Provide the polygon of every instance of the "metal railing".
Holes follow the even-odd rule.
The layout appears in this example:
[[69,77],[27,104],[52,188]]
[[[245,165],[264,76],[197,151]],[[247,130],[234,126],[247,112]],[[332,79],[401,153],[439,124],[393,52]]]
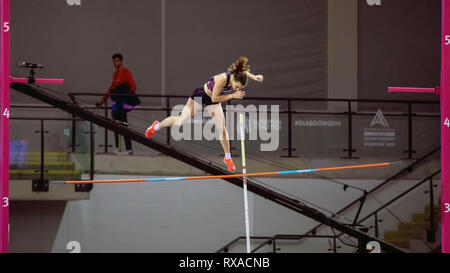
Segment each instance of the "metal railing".
[[[438,170],[419,182],[390,200],[361,219],[356,221],[357,217],[355,217],[355,221],[351,226],[355,227],[360,226],[365,221],[373,217],[374,225],[366,228],[366,232],[371,228],[373,228],[375,233],[375,238],[380,238],[379,228],[379,224],[382,220],[379,219],[379,213],[383,210],[387,209],[388,207],[420,186],[427,182],[429,183],[429,190],[425,191],[425,194],[429,194],[429,200],[430,204],[429,209],[429,227],[426,234],[427,242],[435,242],[436,234],[436,214],[434,210],[434,202],[435,200],[433,188],[437,186],[433,184],[433,178],[440,174],[441,170]],[[257,236],[251,237],[251,239],[258,240],[264,240],[264,241],[251,250],[252,254],[269,244],[273,246],[272,250],[274,254],[280,249],[276,247],[276,240],[295,240],[299,242],[304,239],[313,238],[329,238],[333,239],[333,247],[327,250],[336,253],[339,246],[337,246],[336,241],[344,233],[340,233],[333,236],[329,235],[312,235],[308,234],[300,235],[276,235],[272,237]],[[217,253],[223,252],[227,253],[230,248],[242,240],[246,240],[246,236],[240,236],[233,240],[217,251]]]
[[379,224],[378,215],[381,211],[386,209],[395,202],[396,202],[420,186],[427,182],[429,183],[429,190],[425,191],[426,194],[429,194],[429,203],[430,201],[429,216],[430,216],[428,220],[430,225],[427,231],[427,242],[435,242],[435,221],[434,202],[435,198],[433,189],[436,185],[433,184],[433,178],[440,174],[441,170],[439,169],[419,182],[408,189],[404,191],[381,206],[358,221],[355,225],[358,225],[372,217],[374,218],[374,224],[373,228],[375,229],[375,237],[379,237]]
[[[414,117],[419,117],[440,118],[440,114],[413,112],[413,105],[439,105],[438,101],[393,100],[346,99],[303,98],[259,97],[247,97],[242,101],[246,102],[253,101],[269,101],[273,104],[276,102],[282,102],[287,105],[286,109],[280,110],[279,114],[286,114],[288,119],[287,134],[287,147],[283,149],[288,154],[284,157],[296,157],[293,152],[297,150],[293,141],[293,117],[299,115],[323,115],[346,116],[348,126],[347,133],[347,146],[341,150],[347,155],[341,158],[348,159],[356,158],[354,155],[356,152],[354,145],[353,118],[359,116],[373,116],[377,112],[363,111],[355,111],[353,104],[359,103],[370,104],[384,104],[398,105],[408,110],[403,112],[391,112],[384,113],[384,116],[391,117],[406,117],[408,122],[407,135],[408,135],[407,146],[404,151],[407,155],[406,159],[411,160],[416,152],[413,141]],[[293,102],[333,102],[346,104],[346,111],[329,111],[325,110],[305,111],[300,111],[293,108]],[[139,106],[132,111],[151,111],[164,112],[168,117],[172,111],[171,102],[176,99],[186,99],[186,96],[172,95],[145,95],[138,95],[143,98],[156,98],[164,100],[164,106],[156,107],[147,107]],[[104,93],[81,93],[69,93],[68,96],[73,103],[78,104],[77,98],[84,96],[91,97],[101,97]],[[93,106],[85,106],[84,109],[103,109],[103,117],[109,118],[109,111],[112,107],[106,102],[101,108]],[[38,108],[36,109],[55,108],[51,106],[43,106],[37,105],[31,106],[24,104],[12,104],[12,108]],[[104,148],[104,153],[108,153],[108,130],[104,128],[104,143],[98,146]],[[166,129],[166,144],[170,145],[171,140],[170,129]],[[72,134],[72,151],[75,152],[76,146],[76,134]],[[72,124],[72,131],[76,132],[75,121]],[[126,94],[118,94],[117,96],[129,96]],[[226,104],[231,105],[230,100]]]
[[[439,101],[400,100],[381,100],[359,99],[338,99],[316,98],[291,98],[269,97],[247,97],[241,101],[247,102],[250,101],[269,101],[273,104],[276,102],[283,102],[287,104],[287,109],[279,111],[280,114],[287,114],[288,124],[287,147],[282,150],[288,151],[286,157],[296,157],[293,153],[296,149],[293,142],[293,124],[292,119],[294,115],[325,115],[346,116],[348,125],[347,140],[347,147],[343,148],[343,152],[347,153],[344,159],[353,159],[356,151],[354,147],[353,136],[353,120],[355,116],[372,116],[377,112],[359,112],[354,110],[353,104],[357,103],[372,104],[382,104],[401,105],[408,110],[401,113],[384,113],[384,116],[393,117],[406,117],[408,120],[408,142],[407,149],[403,152],[408,155],[406,159],[412,159],[415,152],[413,142],[413,117],[427,117],[440,118],[440,114],[420,113],[412,111],[414,105],[439,105]],[[346,104],[346,111],[300,111],[293,108],[293,102],[333,102]],[[171,101],[175,99],[186,99],[188,96],[170,95],[150,95],[144,94],[138,96],[144,98],[154,98],[163,99],[165,105],[161,107],[139,107],[134,109],[138,111],[164,111],[168,117],[171,112]],[[78,92],[68,94],[73,102],[77,104],[77,98],[82,96],[93,97],[101,97],[105,93],[94,93],[90,92],[84,93]],[[104,117],[108,119],[108,111],[111,107],[106,104],[103,106],[104,112]],[[105,137],[104,152],[108,153],[107,134],[105,130]],[[170,146],[170,130],[167,128],[166,144]],[[84,107],[87,109],[99,109],[96,107]],[[130,96],[126,94],[118,94],[117,96]],[[231,105],[230,100],[226,104]]]
[[[413,169],[419,166],[431,157],[441,150],[441,148],[437,147],[406,167],[402,169],[386,180],[369,191],[364,193],[361,197],[348,204],[348,205],[338,211],[336,215],[342,214],[347,211],[351,208],[358,204],[359,204],[359,210],[361,209],[363,204],[362,200],[364,200],[378,191],[384,187],[392,183],[403,176],[413,171]],[[319,224],[304,234],[306,235],[310,234],[314,234],[322,225]],[[357,216],[354,221],[357,222]]]
[[[379,212],[385,209],[390,205],[397,201],[424,183],[429,182],[429,189],[424,193],[429,194],[430,209],[429,207],[429,228],[427,231],[427,242],[434,242],[435,236],[435,214],[433,206],[435,199],[433,188],[437,186],[433,184],[433,178],[440,174],[440,170],[436,171],[410,188],[398,195],[363,218],[362,219],[358,219],[363,206],[366,200],[377,191],[390,184],[404,175],[413,171],[413,169],[417,167],[439,151],[440,151],[440,147],[438,147],[429,152],[413,163],[399,171],[391,177],[386,180],[369,191],[364,193],[361,197],[352,202],[337,212],[336,216],[342,214],[359,203],[358,209],[353,222],[350,226],[356,227],[361,225],[362,222],[372,217],[374,218],[374,225],[370,227],[374,229],[375,233],[375,237],[379,238],[379,222],[382,222],[379,218]],[[318,229],[323,225],[319,224],[304,234],[297,237],[299,241],[308,238],[314,238],[322,235],[316,235]],[[235,244],[240,240],[245,239],[246,238],[242,236],[237,238],[220,249],[218,252],[221,252]],[[253,252],[270,243],[272,243],[274,237],[270,237],[251,252]],[[343,235],[343,232],[335,236],[331,236],[334,240]]]
[[[337,254],[337,249],[341,248],[337,245],[337,241],[336,243],[337,238],[336,236],[326,235],[283,235],[279,234],[271,237],[267,236],[251,236],[250,239],[253,240],[265,240],[250,251],[254,253],[259,250],[263,247],[267,245],[272,245],[272,252],[275,253],[282,249],[278,248],[276,243],[278,240],[299,241],[305,238],[328,239],[332,239],[333,241],[332,247],[327,250]],[[217,251],[215,253],[228,253],[229,249],[241,241],[247,238],[244,236],[240,236],[233,240],[229,243]]]
[[[47,134],[51,131],[45,129],[45,121],[70,121],[74,123],[78,121],[83,121],[82,119],[76,118],[41,118],[19,117],[11,117],[11,120],[32,121],[39,121],[40,125],[40,129],[34,132],[40,134],[40,165],[39,170],[35,170],[36,173],[39,173],[39,179],[33,179],[33,191],[48,191],[49,185],[49,181],[45,177],[45,173],[49,172],[45,168],[45,134]],[[85,134],[89,134],[90,144],[90,170],[89,168],[90,179],[93,180],[95,175],[95,170],[94,166],[95,158],[95,136],[94,126],[92,122],[90,124],[90,130],[85,132]],[[92,185],[83,185],[78,186],[74,186],[76,191],[85,191],[81,189],[89,190],[88,191],[92,189]]]

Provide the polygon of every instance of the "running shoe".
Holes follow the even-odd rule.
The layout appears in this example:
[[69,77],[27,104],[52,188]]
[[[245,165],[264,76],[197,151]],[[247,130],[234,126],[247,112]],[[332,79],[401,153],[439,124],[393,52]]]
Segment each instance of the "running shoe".
[[147,129],[145,134],[146,138],[151,138],[156,132],[155,128],[153,128],[157,125],[155,124],[159,124],[159,121],[156,121]]
[[224,157],[223,161],[224,161],[225,164],[227,164],[228,170],[233,173],[235,172],[235,166],[233,160],[230,158],[228,159]]

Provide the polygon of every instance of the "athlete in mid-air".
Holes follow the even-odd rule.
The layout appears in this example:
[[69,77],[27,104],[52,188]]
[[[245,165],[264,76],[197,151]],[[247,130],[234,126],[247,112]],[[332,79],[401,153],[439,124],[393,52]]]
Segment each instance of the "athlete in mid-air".
[[209,112],[220,135],[220,141],[225,154],[224,160],[230,172],[235,172],[235,168],[230,152],[229,136],[226,128],[224,115],[221,103],[232,99],[242,99],[245,95],[244,89],[248,82],[248,78],[260,82],[264,80],[263,75],[254,75],[250,73],[250,69],[247,57],[241,57],[228,68],[228,71],[211,77],[203,86],[196,89],[194,91],[188,100],[184,108],[179,116],[172,116],[168,117],[161,122],[155,121],[146,131],[146,137],[151,138],[159,129],[170,127],[174,125],[181,126],[194,115],[197,110],[201,108],[199,101],[201,98],[201,102]]

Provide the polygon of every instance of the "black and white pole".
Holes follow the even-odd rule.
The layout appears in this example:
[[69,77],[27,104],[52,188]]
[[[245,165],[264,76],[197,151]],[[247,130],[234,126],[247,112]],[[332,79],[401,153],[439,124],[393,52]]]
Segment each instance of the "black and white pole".
[[241,112],[240,115],[240,122],[241,142],[241,146],[242,166],[243,188],[244,198],[245,216],[246,238],[246,245],[247,253],[251,253],[250,240],[249,215],[248,204],[247,183],[247,178],[245,150],[245,139],[244,120],[244,116]]

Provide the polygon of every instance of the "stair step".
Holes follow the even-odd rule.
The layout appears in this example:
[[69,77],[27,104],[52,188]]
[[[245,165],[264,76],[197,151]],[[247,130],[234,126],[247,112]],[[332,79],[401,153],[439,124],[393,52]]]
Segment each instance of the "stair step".
[[[50,170],[44,174],[44,178],[50,180],[81,180],[81,172],[76,170]],[[40,176],[39,172],[35,172],[34,170],[10,170],[10,179],[13,180],[27,180],[38,179],[41,177]]]
[[385,239],[405,239],[420,238],[424,233],[424,231],[422,230],[388,230],[390,231],[386,231],[384,234]]
[[[74,168],[74,163],[72,162],[66,162],[44,161],[44,168],[50,170],[73,170]],[[40,169],[41,165],[40,161],[28,161],[30,162],[26,162],[22,165],[23,164],[12,164],[10,165],[10,169],[29,169],[36,170]]]
[[409,248],[410,246],[410,240],[408,239],[385,239],[385,241],[398,247],[403,248]]
[[[41,156],[41,152],[27,152],[25,153],[11,153],[10,156],[11,162],[15,162],[19,161],[23,162],[30,161],[40,161]],[[66,152],[44,152],[44,160],[55,161],[70,161],[70,154]]]
[[398,230],[425,230],[429,227],[430,223],[427,221],[412,221],[414,222],[409,222],[399,223],[398,226]]
[[[412,213],[412,222],[407,222],[399,223],[397,230],[389,230],[384,233],[384,237],[386,241],[397,246],[401,248],[411,248],[410,241],[412,239],[419,239],[425,236],[426,232],[430,226],[430,205],[426,205],[423,213]],[[435,222],[436,224],[439,220],[440,210],[440,205],[433,205],[434,210]]]
[[[430,216],[429,213],[414,213],[412,216],[412,221],[415,222],[423,222],[428,221],[430,220]],[[435,219],[435,221],[439,221],[438,220],[440,213],[436,212],[434,213]]]
[[[436,212],[440,213],[441,207],[439,204],[435,204],[434,207],[434,212]],[[430,209],[430,205],[426,205],[424,210],[426,214],[429,214]]]

